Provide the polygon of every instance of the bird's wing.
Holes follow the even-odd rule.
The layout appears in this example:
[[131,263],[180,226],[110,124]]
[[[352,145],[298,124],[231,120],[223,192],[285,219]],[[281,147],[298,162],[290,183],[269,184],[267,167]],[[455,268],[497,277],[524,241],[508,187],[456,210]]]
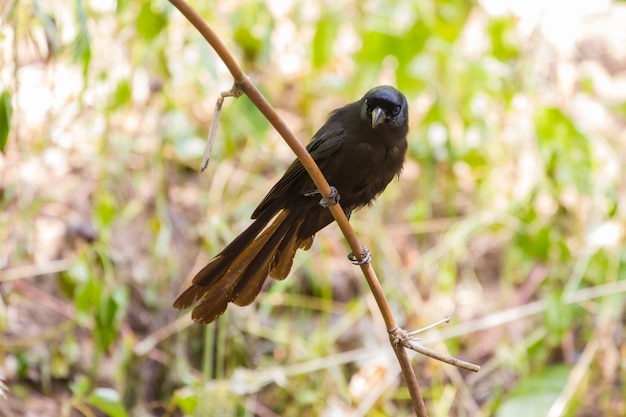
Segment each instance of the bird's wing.
[[[341,146],[345,139],[346,131],[343,127],[331,126],[327,124],[320,129],[306,147],[307,150],[318,165],[322,165],[323,161],[338,150]],[[282,197],[287,190],[295,183],[305,184],[308,177],[308,174],[297,158],[290,166],[282,177],[272,188],[265,197],[259,204],[253,213],[252,218],[254,219],[273,202]]]

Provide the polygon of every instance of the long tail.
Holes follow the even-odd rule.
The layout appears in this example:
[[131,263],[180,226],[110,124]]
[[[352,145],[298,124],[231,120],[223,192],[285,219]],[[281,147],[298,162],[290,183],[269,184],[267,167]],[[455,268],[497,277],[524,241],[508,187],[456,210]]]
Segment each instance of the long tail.
[[192,313],[192,319],[197,322],[206,324],[212,322],[224,312],[229,302],[242,306],[250,304],[260,292],[263,284],[268,275],[276,279],[285,279],[292,265],[293,259],[298,248],[308,249],[311,245],[313,236],[303,238],[297,237],[306,217],[303,213],[281,209],[268,227],[267,225],[272,219],[261,216],[232,242],[195,276],[190,287],[181,294],[174,303],[174,307],[180,309],[188,308],[196,301],[201,300]]

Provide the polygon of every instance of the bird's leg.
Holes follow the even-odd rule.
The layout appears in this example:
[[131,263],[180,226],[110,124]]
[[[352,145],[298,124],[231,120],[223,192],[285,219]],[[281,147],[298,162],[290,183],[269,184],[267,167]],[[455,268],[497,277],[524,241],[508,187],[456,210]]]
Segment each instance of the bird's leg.
[[[318,204],[324,208],[327,208],[338,203],[340,199],[340,196],[337,190],[334,186],[330,186],[331,192],[328,199],[322,198]],[[313,190],[315,191],[308,192],[303,195],[307,196],[311,196],[321,194],[319,190]],[[349,218],[349,214],[345,214],[348,216]]]
[[348,258],[351,263],[355,265],[361,265],[366,264],[371,262],[372,258],[372,257],[369,250],[364,246],[362,246],[361,259],[360,261],[351,251],[347,256]]
[[327,208],[338,203],[340,199],[340,196],[337,190],[334,186],[330,186],[331,190],[331,192],[328,197],[328,199],[326,199],[322,198],[319,203],[323,208]]

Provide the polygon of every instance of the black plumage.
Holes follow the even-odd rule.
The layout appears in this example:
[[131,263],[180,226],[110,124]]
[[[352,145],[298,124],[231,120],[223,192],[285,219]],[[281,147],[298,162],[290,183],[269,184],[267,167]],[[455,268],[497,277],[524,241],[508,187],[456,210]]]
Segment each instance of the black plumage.
[[[258,295],[267,276],[280,280],[285,279],[289,272],[297,249],[307,249],[311,246],[315,233],[334,221],[330,211],[319,204],[320,196],[308,174],[299,161],[295,160],[254,211],[252,217],[255,221],[216,256],[195,276],[190,287],[183,292],[174,303],[174,308],[185,309],[199,301],[192,314],[192,318],[199,323],[210,323],[224,312],[229,302],[242,306],[250,304]],[[331,185],[338,190],[342,207],[347,214],[372,202],[401,171],[407,149],[408,115],[408,104],[403,94],[391,86],[380,86],[368,91],[362,99],[333,111],[326,122],[313,137],[307,149]]]

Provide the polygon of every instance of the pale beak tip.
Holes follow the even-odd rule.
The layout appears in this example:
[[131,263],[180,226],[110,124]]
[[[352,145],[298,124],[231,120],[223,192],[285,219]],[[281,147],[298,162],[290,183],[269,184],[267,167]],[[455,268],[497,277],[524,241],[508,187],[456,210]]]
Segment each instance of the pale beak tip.
[[374,129],[384,122],[385,116],[384,112],[380,107],[376,107],[372,110],[371,117],[371,125]]

